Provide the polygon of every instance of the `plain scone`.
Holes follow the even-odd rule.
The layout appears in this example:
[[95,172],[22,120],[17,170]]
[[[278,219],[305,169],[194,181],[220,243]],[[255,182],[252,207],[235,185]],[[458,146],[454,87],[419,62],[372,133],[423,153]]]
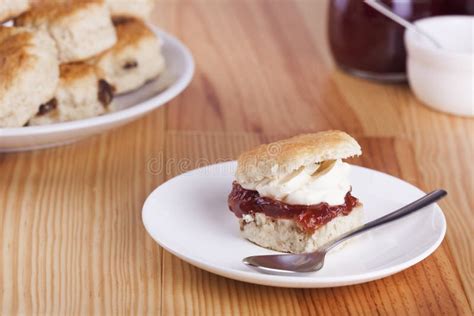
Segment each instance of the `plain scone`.
[[62,64],[60,67],[60,81],[51,107],[43,113],[38,113],[35,117],[30,120],[29,125],[41,125],[83,119],[96,116],[105,113],[113,98],[113,89],[103,78],[95,66],[84,63],[72,63],[70,64]]
[[55,40],[58,49],[59,59],[61,63],[66,63],[84,60],[104,51],[113,46],[116,42],[116,34],[112,22],[109,9],[102,0],[85,0],[69,1],[47,0],[36,4],[27,12],[15,19],[15,25],[27,27],[46,32]]
[[[361,149],[357,141],[347,134],[340,131],[327,131],[311,134],[305,134],[268,144],[263,145],[239,155],[236,176],[237,182],[242,185],[248,182],[259,181],[264,179],[283,178],[299,168],[329,160],[344,159],[361,154]],[[348,215],[340,215],[318,228],[312,233],[304,232],[293,219],[275,218],[269,217],[262,213],[246,214],[239,221],[242,235],[247,239],[260,246],[278,251],[296,253],[315,251],[318,247],[332,239],[362,224],[363,220],[363,205],[359,202]]]
[[121,19],[113,21],[115,22],[118,40],[116,45],[110,49],[96,57],[90,60],[90,62],[96,64],[101,71],[105,74],[107,81],[115,87],[117,94],[128,92],[136,89],[140,87],[148,81],[158,76],[165,69],[165,62],[161,52],[161,41],[155,35],[142,21],[135,19]]
[[33,32],[22,28],[0,27],[0,127],[22,127],[37,113],[39,106],[53,98],[59,79],[59,69],[56,49],[53,40],[45,34]]
[[2,23],[16,17],[25,12],[30,8],[30,1],[28,0],[0,0],[0,23]]
[[132,1],[132,0],[127,1],[121,0],[105,0],[108,6],[113,17],[117,16],[122,17],[133,17],[145,20],[148,20],[150,16],[154,6],[154,0],[136,0]]

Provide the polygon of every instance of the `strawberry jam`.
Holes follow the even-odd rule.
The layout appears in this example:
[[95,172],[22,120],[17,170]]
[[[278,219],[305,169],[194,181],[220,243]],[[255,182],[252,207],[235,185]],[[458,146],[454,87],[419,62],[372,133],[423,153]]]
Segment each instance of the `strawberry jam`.
[[280,201],[265,197],[261,197],[257,191],[244,189],[241,185],[234,181],[232,191],[229,195],[228,200],[228,204],[230,209],[237,217],[241,218],[247,214],[262,213],[275,219],[283,218],[295,220],[300,228],[307,233],[312,233],[318,228],[340,215],[348,215],[358,204],[358,199],[352,196],[350,191],[346,194],[344,204],[332,206],[325,202],[313,205],[291,205]]

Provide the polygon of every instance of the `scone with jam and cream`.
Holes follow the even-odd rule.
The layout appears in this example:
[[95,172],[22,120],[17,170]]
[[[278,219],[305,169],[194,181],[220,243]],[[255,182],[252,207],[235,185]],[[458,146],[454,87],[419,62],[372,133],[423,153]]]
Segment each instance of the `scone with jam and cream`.
[[349,179],[350,165],[342,161],[342,159],[360,155],[361,149],[357,141],[342,131],[326,131],[317,133],[302,135],[260,146],[239,156],[235,182],[228,199],[229,208],[239,219],[241,231],[244,237],[260,246],[278,251],[296,253],[311,252],[330,240],[362,224],[362,204],[351,193],[351,185]]

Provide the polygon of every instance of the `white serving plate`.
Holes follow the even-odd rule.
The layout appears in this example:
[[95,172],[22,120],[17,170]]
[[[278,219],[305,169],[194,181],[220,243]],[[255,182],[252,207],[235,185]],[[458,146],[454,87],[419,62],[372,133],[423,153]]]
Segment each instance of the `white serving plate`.
[[92,135],[97,134],[132,121],[163,105],[181,93],[188,85],[193,77],[194,69],[194,62],[190,51],[177,39],[171,35],[155,27],[150,26],[154,33],[162,39],[163,43],[162,51],[166,62],[166,70],[159,78],[148,83],[139,89],[125,95],[119,96],[114,99],[114,111],[100,116],[81,120],[42,126],[33,126],[17,128],[0,128],[0,152],[7,152],[37,149],[67,144]]
[[[282,287],[311,288],[341,286],[366,282],[382,278],[398,272],[419,262],[431,254],[440,244],[445,236],[446,228],[445,218],[439,206],[435,204],[399,220],[369,232],[358,237],[341,249],[336,249],[328,254],[323,269],[317,272],[292,276],[262,274],[247,267],[241,262],[242,258],[253,255],[271,254],[276,252],[259,247],[241,237],[237,219],[227,208],[227,197],[230,192],[236,166],[236,162],[227,162],[194,170],[173,178],[160,186],[150,194],[143,207],[142,216],[146,230],[159,245],[180,258],[200,268],[222,276],[251,283]],[[363,167],[353,166],[351,176],[354,196],[358,197],[364,205],[365,220],[369,221],[384,215],[422,196],[423,192],[411,184],[389,175]]]

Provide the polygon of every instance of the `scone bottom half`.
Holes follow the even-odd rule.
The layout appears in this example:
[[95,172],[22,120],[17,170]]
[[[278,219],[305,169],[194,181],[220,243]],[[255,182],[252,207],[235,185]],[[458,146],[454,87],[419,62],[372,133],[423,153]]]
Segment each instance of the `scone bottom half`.
[[363,216],[362,204],[352,193],[352,188],[349,182],[349,164],[342,162],[342,159],[361,154],[360,146],[352,137],[342,131],[327,131],[311,134],[306,134],[264,145],[244,153],[239,157],[236,178],[232,185],[232,190],[228,198],[229,209],[239,218],[240,228],[243,236],[257,245],[277,251],[295,253],[311,252],[332,239],[362,224]]

